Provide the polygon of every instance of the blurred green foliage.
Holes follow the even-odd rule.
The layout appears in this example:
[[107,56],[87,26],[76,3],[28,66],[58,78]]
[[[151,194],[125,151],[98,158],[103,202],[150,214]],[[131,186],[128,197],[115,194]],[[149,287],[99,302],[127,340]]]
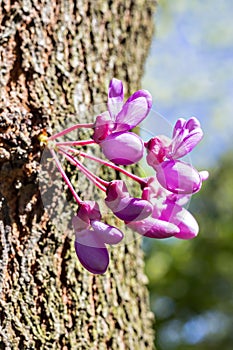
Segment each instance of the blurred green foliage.
[[233,233],[233,153],[231,152],[222,157],[215,169],[210,170],[210,177],[203,185],[201,191],[192,198],[189,209],[199,221],[200,231],[198,237],[190,241],[183,241],[175,239],[169,239],[161,241],[146,239],[144,243],[147,254],[146,263],[146,272],[149,278],[149,285],[152,308],[156,316],[156,345],[158,350],[189,350],[193,349],[204,350],[233,350]]

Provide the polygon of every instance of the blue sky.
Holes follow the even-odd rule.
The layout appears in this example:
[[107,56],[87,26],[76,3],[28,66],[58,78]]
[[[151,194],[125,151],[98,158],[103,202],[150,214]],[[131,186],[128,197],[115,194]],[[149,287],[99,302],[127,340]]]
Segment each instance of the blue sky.
[[[217,165],[217,160],[221,153],[233,147],[233,33],[233,23],[232,19],[233,9],[233,1],[229,0],[217,1],[218,0],[194,1],[178,0],[174,1],[160,0],[155,19],[156,29],[149,56],[146,63],[143,81],[143,88],[147,89],[152,93],[154,102],[153,109],[163,115],[172,125],[178,117],[188,118],[195,115],[201,122],[205,133],[205,138],[192,154],[192,161],[197,167],[202,168]],[[144,124],[144,128],[152,130],[154,134],[158,134],[158,120],[153,112]]]

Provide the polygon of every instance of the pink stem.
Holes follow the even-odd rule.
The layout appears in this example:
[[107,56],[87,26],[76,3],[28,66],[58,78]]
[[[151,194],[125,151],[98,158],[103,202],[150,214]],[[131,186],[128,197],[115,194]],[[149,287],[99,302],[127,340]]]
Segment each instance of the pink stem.
[[59,132],[49,137],[48,140],[53,140],[66,134],[76,129],[81,128],[92,128],[94,127],[94,123],[89,123],[87,124],[77,124],[70,127],[61,131],[62,132]]
[[91,139],[89,140],[73,141],[58,142],[57,141],[55,145],[58,146],[82,146],[86,145],[95,144],[95,141]]
[[72,193],[73,196],[78,204],[80,205],[82,202],[81,198],[78,196],[71,183],[64,170],[63,169],[61,164],[56,155],[55,151],[53,149],[49,149],[55,162],[58,169],[62,176],[62,177]]
[[106,192],[106,186],[108,186],[109,182],[103,180],[91,172],[84,166],[75,158],[69,154],[61,148],[59,148],[59,152],[63,153],[68,160],[73,164],[77,166],[85,175],[90,180],[100,189],[105,192]]
[[[80,150],[79,155],[85,158],[87,158],[100,163],[106,166],[108,166],[120,172],[136,181],[141,185],[143,186],[147,184],[146,183],[145,180],[131,173],[124,169],[119,167],[113,163],[110,163],[104,160],[94,156],[90,155],[89,155],[86,153],[81,151]],[[69,147],[68,150],[74,152],[76,152],[76,150]]]

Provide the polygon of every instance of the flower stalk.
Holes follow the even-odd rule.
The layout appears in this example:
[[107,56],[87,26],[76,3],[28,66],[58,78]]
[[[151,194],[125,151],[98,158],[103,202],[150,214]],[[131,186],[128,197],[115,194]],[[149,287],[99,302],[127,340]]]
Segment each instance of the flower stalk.
[[69,188],[72,194],[78,205],[79,205],[83,202],[77,194],[73,187],[62,166],[54,150],[52,149],[50,149],[51,154],[60,173],[63,179]]
[[92,123],[88,123],[84,124],[77,124],[63,130],[55,134],[54,134],[48,138],[48,141],[54,140],[58,138],[59,137],[63,136],[79,128],[93,128],[94,126],[94,124]]

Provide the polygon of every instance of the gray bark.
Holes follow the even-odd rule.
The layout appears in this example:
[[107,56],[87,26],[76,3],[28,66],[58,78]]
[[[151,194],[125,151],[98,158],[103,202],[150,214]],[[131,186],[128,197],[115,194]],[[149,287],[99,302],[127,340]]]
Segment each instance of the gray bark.
[[[107,84],[113,76],[123,80],[128,95],[140,87],[140,82],[153,31],[153,13],[155,5],[152,1],[140,0],[91,1],[85,0],[21,0],[11,1],[3,0],[0,9],[1,22],[0,113],[0,311],[1,318],[0,333],[0,349],[153,349],[152,315],[149,308],[146,284],[147,280],[143,272],[143,256],[138,238],[130,243],[110,250],[111,262],[107,273],[102,276],[94,276],[83,269],[76,258],[73,245],[74,238],[70,221],[75,205],[58,175],[54,176],[49,194],[49,205],[45,206],[46,181],[39,186],[39,174],[41,170],[41,159],[44,149],[37,137],[44,131],[56,130],[62,125],[93,121],[93,106],[106,102]],[[82,198],[91,199],[96,192],[88,181],[68,167],[68,171]],[[99,168],[100,175],[108,179],[117,175],[113,172],[106,172],[103,168]],[[86,133],[79,133],[79,137],[85,137]],[[114,222],[114,218],[108,217],[109,222]]]

